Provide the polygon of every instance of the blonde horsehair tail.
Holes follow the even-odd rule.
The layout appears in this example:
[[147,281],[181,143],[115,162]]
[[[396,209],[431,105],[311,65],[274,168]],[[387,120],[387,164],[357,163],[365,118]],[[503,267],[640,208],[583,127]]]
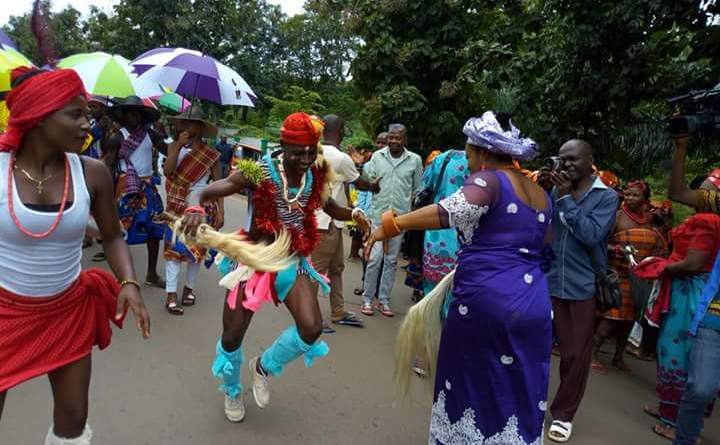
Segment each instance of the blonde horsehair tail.
[[429,381],[433,382],[437,364],[437,359],[442,327],[442,313],[445,302],[452,292],[454,280],[455,270],[453,270],[427,295],[410,309],[400,328],[396,342],[394,378],[398,392],[401,396],[406,396],[409,389],[413,363],[416,358],[420,359],[423,365],[427,366]]
[[166,214],[165,216],[171,220],[173,233],[172,242],[175,243],[178,239],[185,244],[218,250],[228,257],[254,270],[265,272],[276,272],[286,269],[292,262],[294,258],[290,255],[291,243],[291,237],[285,229],[280,231],[273,242],[269,244],[252,242],[246,236],[233,233],[223,233],[215,230],[207,224],[201,224],[198,228],[196,236],[192,238],[187,237],[181,228],[183,219]]

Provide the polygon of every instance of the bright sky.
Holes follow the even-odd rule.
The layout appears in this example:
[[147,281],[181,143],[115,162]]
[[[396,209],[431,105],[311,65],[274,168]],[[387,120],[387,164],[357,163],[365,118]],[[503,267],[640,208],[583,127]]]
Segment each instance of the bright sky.
[[[82,13],[87,13],[91,5],[95,5],[101,9],[110,12],[113,6],[119,0],[53,0],[53,10],[61,10],[68,5],[71,5]],[[0,26],[6,24],[11,15],[21,15],[31,10],[33,2],[32,0],[0,0]],[[303,11],[304,0],[266,0],[272,4],[276,4],[280,5],[285,13],[290,16],[295,15]]]

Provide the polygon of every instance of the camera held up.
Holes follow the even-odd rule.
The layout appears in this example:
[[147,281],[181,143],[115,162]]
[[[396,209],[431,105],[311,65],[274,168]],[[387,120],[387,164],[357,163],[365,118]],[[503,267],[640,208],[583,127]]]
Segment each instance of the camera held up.
[[553,156],[548,158],[544,161],[544,166],[550,170],[554,172],[556,172],[560,171],[564,169],[564,163],[562,159],[557,156]]
[[681,114],[668,119],[667,128],[671,136],[676,137],[688,135],[696,135],[716,138],[720,137],[720,83],[715,88],[707,90],[697,91],[691,91],[690,93],[669,99],[669,103],[676,106]]

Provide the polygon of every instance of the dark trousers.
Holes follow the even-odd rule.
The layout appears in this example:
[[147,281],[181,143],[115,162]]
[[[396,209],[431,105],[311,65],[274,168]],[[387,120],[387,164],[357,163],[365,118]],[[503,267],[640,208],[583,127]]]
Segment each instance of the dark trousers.
[[590,370],[594,340],[596,303],[594,298],[589,300],[581,301],[566,300],[552,297],[555,332],[559,340],[560,360],[560,385],[551,407],[552,419],[567,422],[572,422],[582,400],[585,390]]

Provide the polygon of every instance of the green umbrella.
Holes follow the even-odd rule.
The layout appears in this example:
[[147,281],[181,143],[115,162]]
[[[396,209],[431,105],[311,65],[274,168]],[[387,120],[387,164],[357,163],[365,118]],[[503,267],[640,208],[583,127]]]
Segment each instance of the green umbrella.
[[139,80],[134,73],[129,60],[119,55],[113,55],[102,52],[81,53],[62,59],[57,66],[61,68],[72,68],[79,74],[87,90],[92,94],[113,97],[126,97],[130,96],[149,97],[162,94],[163,92],[158,85],[152,82]]
[[152,97],[152,98],[159,106],[169,110],[173,112],[180,113],[184,111],[192,104],[186,98],[176,93],[172,92],[166,92],[161,95]]

